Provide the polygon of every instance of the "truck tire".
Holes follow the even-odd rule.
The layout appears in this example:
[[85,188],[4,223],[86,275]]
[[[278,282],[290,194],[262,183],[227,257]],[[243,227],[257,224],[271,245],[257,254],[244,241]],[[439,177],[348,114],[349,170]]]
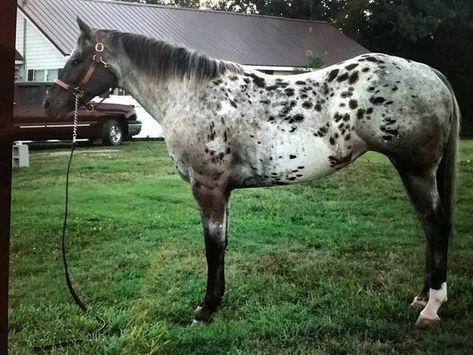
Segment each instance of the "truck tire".
[[117,145],[121,144],[125,137],[125,132],[121,124],[116,120],[111,119],[105,122],[102,128],[102,143],[105,145]]

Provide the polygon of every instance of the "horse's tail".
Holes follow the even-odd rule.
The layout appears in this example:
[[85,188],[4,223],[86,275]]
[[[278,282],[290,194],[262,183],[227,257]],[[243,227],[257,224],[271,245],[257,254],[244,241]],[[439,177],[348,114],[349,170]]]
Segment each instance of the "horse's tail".
[[443,210],[450,226],[453,226],[453,222],[455,207],[456,175],[456,160],[459,138],[461,112],[460,111],[459,106],[451,85],[443,74],[438,71],[433,69],[437,75],[447,87],[450,93],[453,104],[453,109],[451,115],[451,126],[448,141],[444,153],[437,171],[436,180]]

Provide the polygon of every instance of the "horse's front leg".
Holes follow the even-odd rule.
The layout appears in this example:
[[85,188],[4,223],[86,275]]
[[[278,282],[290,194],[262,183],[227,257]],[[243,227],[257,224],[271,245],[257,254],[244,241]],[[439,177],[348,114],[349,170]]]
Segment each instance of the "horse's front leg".
[[195,317],[195,321],[209,321],[212,314],[221,303],[225,288],[224,265],[224,256],[227,243],[228,209],[228,204],[230,192],[219,186],[210,188],[196,181],[192,181],[192,188],[193,194],[200,209],[203,223],[207,263],[208,267],[207,281],[207,285],[205,297],[196,310]]

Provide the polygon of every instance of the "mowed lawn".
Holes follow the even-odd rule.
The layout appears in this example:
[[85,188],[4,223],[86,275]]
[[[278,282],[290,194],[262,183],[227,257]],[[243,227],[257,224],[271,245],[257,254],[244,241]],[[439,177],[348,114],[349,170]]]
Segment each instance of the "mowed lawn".
[[449,278],[449,300],[440,310],[441,322],[430,330],[418,330],[414,326],[419,310],[408,307],[423,281],[424,243],[418,223],[393,167],[380,155],[368,154],[347,168],[328,178],[294,186],[234,191],[232,198],[229,244],[226,259],[227,292],[222,307],[210,324],[190,327],[193,313],[205,290],[206,268],[200,218],[188,185],[177,176],[162,142],[132,142],[116,148],[93,147],[77,149],[72,167],[69,227],[67,236],[72,277],[83,300],[108,320],[108,327],[104,335],[92,340],[86,334],[96,329],[96,323],[83,315],[73,303],[66,288],[60,256],[60,237],[64,208],[64,185],[68,150],[64,148],[31,149],[30,168],[13,170],[11,291],[10,296],[10,350],[12,354],[29,354],[36,347],[77,339],[76,345],[53,349],[52,353],[69,354],[370,354],[390,353],[409,354],[471,353],[473,330],[473,146],[472,140],[461,143],[458,203],[456,233],[451,243]]

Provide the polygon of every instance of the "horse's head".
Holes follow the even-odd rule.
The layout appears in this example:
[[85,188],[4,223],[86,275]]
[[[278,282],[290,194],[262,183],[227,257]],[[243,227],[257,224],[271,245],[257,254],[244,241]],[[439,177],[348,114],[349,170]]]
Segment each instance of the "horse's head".
[[107,60],[107,39],[105,33],[101,31],[92,29],[77,17],[78,24],[81,31],[76,48],[69,58],[55,83],[48,93],[44,101],[44,107],[49,116],[56,117],[64,115],[74,109],[75,98],[78,96],[81,103],[86,103],[96,96],[102,94],[112,87],[116,87],[117,79],[110,69]]

